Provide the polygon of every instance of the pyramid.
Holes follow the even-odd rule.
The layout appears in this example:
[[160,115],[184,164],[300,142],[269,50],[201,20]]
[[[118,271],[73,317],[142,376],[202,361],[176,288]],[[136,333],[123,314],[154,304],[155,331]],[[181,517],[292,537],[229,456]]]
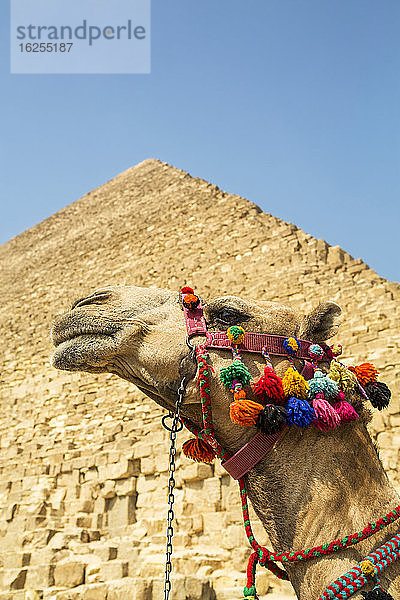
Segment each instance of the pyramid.
[[[190,283],[202,296],[232,294],[286,303],[305,312],[322,300],[331,298],[341,305],[344,316],[340,336],[345,359],[354,362],[367,359],[376,363],[395,396],[389,409],[374,416],[370,429],[380,446],[384,465],[395,486],[400,487],[397,454],[400,438],[399,378],[400,314],[400,286],[379,276],[361,260],[265,212],[245,199],[222,191],[216,186],[152,158],[130,169],[0,247],[2,301],[0,311],[2,345],[0,445],[0,599],[39,598],[50,600],[132,598],[147,600],[159,598],[162,592],[168,449],[168,439],[159,422],[162,411],[133,386],[113,376],[63,373],[49,367],[50,344],[49,333],[53,316],[68,307],[73,299],[104,285],[129,284],[176,289]],[[175,555],[175,597],[198,599],[239,597],[248,549],[242,526],[236,486],[219,466],[191,464],[181,456],[177,477]],[[262,595],[277,585],[267,572],[260,581]],[[280,598],[295,598],[288,587],[275,587]],[[268,543],[259,522],[254,529],[261,542]],[[221,541],[221,528],[227,533]]]

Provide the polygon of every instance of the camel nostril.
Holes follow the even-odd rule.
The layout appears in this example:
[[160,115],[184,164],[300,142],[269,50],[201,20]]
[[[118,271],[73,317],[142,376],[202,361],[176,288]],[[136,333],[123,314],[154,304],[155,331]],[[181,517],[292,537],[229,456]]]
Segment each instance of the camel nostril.
[[107,301],[110,297],[112,293],[103,291],[104,292],[95,292],[89,296],[78,300],[73,303],[71,310],[82,307],[83,306],[95,304],[101,304]]

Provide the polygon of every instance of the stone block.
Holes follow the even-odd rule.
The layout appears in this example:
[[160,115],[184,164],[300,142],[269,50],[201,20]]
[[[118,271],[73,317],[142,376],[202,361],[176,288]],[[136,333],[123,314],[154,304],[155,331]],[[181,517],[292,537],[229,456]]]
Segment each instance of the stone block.
[[152,583],[151,579],[147,581],[141,578],[127,578],[122,581],[118,581],[110,583],[106,586],[108,590],[107,595],[107,600],[120,600],[124,599],[135,600],[154,600],[152,594]]
[[56,564],[54,571],[54,585],[61,587],[75,587],[80,585],[84,582],[85,574],[85,563],[75,560],[67,560]]
[[99,467],[99,477],[100,481],[108,480],[109,479],[114,480],[121,479],[134,476],[138,476],[140,472],[140,460],[130,460],[126,458],[122,458],[119,462],[110,464],[103,467]]

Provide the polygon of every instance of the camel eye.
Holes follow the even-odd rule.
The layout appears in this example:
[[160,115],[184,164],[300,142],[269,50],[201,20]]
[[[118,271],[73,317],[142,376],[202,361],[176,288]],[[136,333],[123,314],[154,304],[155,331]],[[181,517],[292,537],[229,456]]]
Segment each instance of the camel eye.
[[232,325],[242,320],[242,315],[237,311],[233,309],[229,308],[223,308],[218,311],[216,316],[217,320],[222,324],[228,326]]

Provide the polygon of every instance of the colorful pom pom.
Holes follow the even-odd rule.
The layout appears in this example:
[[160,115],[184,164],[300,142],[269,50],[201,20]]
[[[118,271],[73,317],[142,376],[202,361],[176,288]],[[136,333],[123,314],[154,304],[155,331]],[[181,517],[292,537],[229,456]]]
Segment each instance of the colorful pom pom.
[[245,331],[242,327],[238,326],[233,326],[228,329],[226,333],[228,338],[234,345],[238,345],[242,343],[244,339],[245,333]]
[[379,410],[386,408],[389,404],[391,396],[391,391],[385,383],[381,382],[371,382],[366,384],[365,391],[373,407]]
[[357,420],[360,416],[358,414],[351,404],[344,400],[341,400],[334,404],[333,403],[333,408],[338,414],[340,418],[343,423]]
[[322,431],[327,431],[338,426],[341,422],[339,414],[335,411],[333,407],[324,399],[323,393],[317,393],[317,394],[313,401],[313,407],[316,417],[312,424],[318,429]]
[[290,425],[295,425],[299,427],[304,428],[308,427],[311,423],[316,417],[315,413],[313,409],[307,401],[294,397],[290,397],[286,405],[287,417],[287,423]]
[[298,351],[299,347],[299,342],[296,337],[287,337],[283,342],[283,346],[288,355],[292,356]]
[[255,426],[259,412],[263,410],[264,406],[251,400],[245,399],[246,400],[235,401],[231,403],[230,408],[230,417],[232,422],[239,425],[244,426],[250,426],[248,427]]
[[286,398],[292,397],[291,396],[302,399],[306,399],[309,386],[308,382],[304,378],[297,370],[290,366],[287,370],[282,380],[282,387]]
[[309,348],[308,353],[311,359],[317,361],[321,359],[324,353],[324,351],[322,347],[318,344],[312,344]]
[[199,304],[200,302],[200,298],[193,294],[190,293],[186,294],[182,301],[184,306],[189,310],[195,310]]
[[253,386],[253,391],[259,400],[265,402],[272,402],[276,404],[283,404],[285,396],[282,385],[282,381],[276,374],[272,367],[266,366],[264,370],[264,373]]
[[216,456],[215,452],[211,446],[206,442],[198,438],[193,438],[186,441],[182,446],[182,450],[185,456],[198,462],[212,463]]
[[220,379],[226,387],[230,388],[232,384],[235,379],[239,381],[244,385],[250,384],[251,377],[250,373],[245,365],[239,360],[235,360],[232,364],[226,367],[221,368],[220,373]]
[[190,287],[186,286],[181,288],[181,294],[194,294],[194,290]]
[[264,434],[269,435],[276,433],[282,429],[286,422],[286,411],[283,407],[270,404],[267,404],[260,412],[258,416],[256,425]]
[[314,375],[314,378],[308,381],[309,389],[308,394],[308,398],[311,400],[315,398],[319,393],[323,393],[324,397],[328,400],[332,399],[336,399],[339,392],[339,387],[337,383],[326,376],[319,370],[317,370]]
[[357,379],[354,374],[348,368],[336,361],[332,361],[328,375],[330,379],[336,382],[339,386],[341,390],[346,393],[350,393],[354,391],[357,387]]
[[376,381],[378,376],[379,372],[372,363],[362,363],[361,365],[354,367],[347,367],[353,372],[354,372],[360,384],[364,387],[369,383]]
[[343,348],[341,344],[337,343],[330,346],[330,349],[333,356],[334,357],[340,356],[342,354]]

